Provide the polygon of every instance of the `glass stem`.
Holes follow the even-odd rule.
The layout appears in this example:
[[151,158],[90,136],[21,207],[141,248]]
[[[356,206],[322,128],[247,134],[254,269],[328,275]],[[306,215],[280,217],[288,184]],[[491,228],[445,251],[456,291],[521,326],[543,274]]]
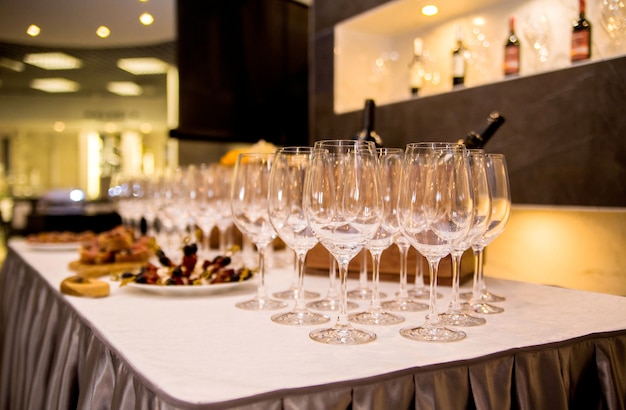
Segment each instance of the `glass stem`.
[[474,275],[473,280],[472,299],[475,304],[481,301],[482,274],[483,254],[483,246],[478,246],[473,248],[474,260]]
[[262,300],[266,299],[265,278],[264,279],[265,269],[265,252],[267,245],[256,244],[258,256],[258,271],[259,279],[258,277],[257,295],[257,299]]
[[335,259],[331,254],[329,257],[329,288],[327,296],[328,299],[337,299],[338,295],[337,287],[336,283],[337,271],[337,264]]
[[370,251],[372,258],[373,267],[372,282],[372,294],[370,307],[370,311],[382,311],[379,288],[380,280],[380,261],[382,252],[376,251]]
[[338,262],[340,286],[340,305],[339,314],[337,320],[336,327],[340,327],[343,328],[351,326],[348,319],[347,308],[347,303],[348,299],[347,294],[347,290],[348,262]]
[[367,289],[368,285],[367,286],[368,278],[368,266],[367,261],[368,257],[367,253],[369,253],[364,249],[361,253],[361,261],[359,277],[359,289]]
[[437,309],[437,279],[438,269],[440,258],[428,258],[428,262],[430,277],[429,302],[429,310],[426,316],[425,325],[428,326],[436,326],[440,322]]
[[450,303],[450,307],[451,311],[456,312],[461,312],[461,303],[459,295],[460,281],[460,263],[461,265],[462,252],[454,251],[451,253],[452,265],[452,299]]
[[219,228],[218,227],[219,235],[219,247],[220,255],[225,255],[226,251],[227,243],[226,233],[227,235],[227,229]]
[[419,253],[417,254],[416,265],[415,288],[416,292],[417,291],[423,290],[424,286],[423,273],[421,267],[421,260],[422,256]]
[[[298,262],[299,257],[298,253],[294,251],[294,257],[293,264],[294,262],[293,268],[294,274],[292,278],[292,282],[290,286],[290,290],[291,288],[297,292],[304,292],[303,288],[300,288],[298,282],[299,284],[300,277],[299,266],[299,260]],[[297,300],[299,297],[299,295],[295,295]],[[304,261],[303,263],[302,262],[304,268]]]
[[295,293],[296,301],[294,310],[298,312],[305,312],[307,311],[304,294],[304,271],[305,263],[306,251],[304,252],[296,252],[296,259],[295,257],[296,266],[297,280],[295,284]]
[[397,245],[400,253],[400,288],[398,294],[397,299],[402,300],[408,299],[407,278],[408,274],[407,269],[408,254],[409,246],[407,245]]

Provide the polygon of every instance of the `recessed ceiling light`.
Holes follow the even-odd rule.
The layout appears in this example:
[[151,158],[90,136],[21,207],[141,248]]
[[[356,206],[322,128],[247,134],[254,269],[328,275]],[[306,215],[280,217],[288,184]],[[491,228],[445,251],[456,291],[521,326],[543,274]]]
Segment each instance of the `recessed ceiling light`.
[[32,88],[51,93],[55,93],[74,92],[80,88],[79,84],[73,81],[62,78],[46,78],[42,79],[35,79],[31,81],[30,87]]
[[104,26],[99,26],[96,31],[96,34],[101,38],[107,38],[110,34],[110,30],[108,27]]
[[117,66],[121,69],[136,75],[165,74],[170,66],[165,62],[156,58],[126,58],[117,60]]
[[154,22],[154,18],[150,13],[144,12],[144,13],[140,15],[139,19],[142,24],[147,26],[152,24]]
[[133,82],[127,81],[129,82],[109,82],[107,85],[107,91],[123,96],[137,96],[142,94],[142,87],[137,84]]
[[53,52],[51,53],[36,53],[26,54],[23,60],[25,63],[36,66],[43,69],[50,70],[60,70],[77,69],[83,66],[81,60],[63,53],[57,52]]
[[65,123],[61,121],[56,121],[53,126],[54,131],[59,132],[61,132],[65,130]]
[[434,5],[426,5],[422,7],[421,11],[423,15],[428,16],[433,16],[437,14],[438,14],[438,8]]
[[39,35],[41,30],[40,31],[40,27],[34,24],[32,24],[27,28],[26,33],[29,35],[33,37],[35,37]]

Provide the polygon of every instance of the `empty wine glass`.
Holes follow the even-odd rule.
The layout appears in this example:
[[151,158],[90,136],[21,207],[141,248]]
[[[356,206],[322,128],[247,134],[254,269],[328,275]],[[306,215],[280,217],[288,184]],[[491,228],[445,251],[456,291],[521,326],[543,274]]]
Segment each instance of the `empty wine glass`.
[[413,143],[407,145],[402,177],[398,207],[401,230],[411,243],[428,261],[430,276],[430,291],[429,308],[424,325],[414,327],[407,327],[400,330],[401,335],[413,340],[446,342],[460,340],[466,337],[466,333],[445,327],[441,321],[437,312],[437,273],[440,260],[449,253],[451,245],[466,235],[472,219],[473,207],[466,150],[461,144],[441,143]]
[[233,220],[242,233],[247,236],[257,249],[258,257],[258,267],[257,290],[256,295],[253,299],[237,303],[236,307],[248,310],[275,310],[285,308],[287,303],[269,298],[266,293],[265,282],[265,252],[270,243],[275,239],[276,233],[269,220],[268,195],[269,177],[274,154],[262,153],[243,153],[238,156],[234,170],[231,195],[231,201]]
[[219,251],[221,255],[225,254],[229,245],[228,236],[228,231],[233,227],[233,218],[231,206],[231,185],[233,177],[233,167],[224,165],[217,163],[211,165],[215,174],[214,195],[214,209],[216,213],[216,219],[215,223],[219,233]]
[[208,253],[210,249],[210,235],[216,223],[217,212],[215,208],[215,191],[216,179],[215,167],[205,164],[201,164],[193,170],[189,177],[192,179],[192,188],[190,198],[190,213],[194,222],[202,232],[203,243],[202,248],[205,253]]
[[399,234],[399,225],[397,215],[397,210],[399,179],[401,174],[404,151],[399,148],[379,148],[377,151],[379,162],[380,191],[383,199],[383,211],[380,226],[373,236],[364,247],[372,254],[373,267],[372,288],[370,306],[366,311],[350,315],[349,320],[356,323],[370,325],[387,325],[400,323],[404,321],[404,317],[387,312],[383,309],[379,290],[380,276],[380,261],[383,251],[393,244],[395,239]]
[[504,297],[493,294],[487,290],[483,273],[483,260],[484,248],[502,233],[510,217],[511,200],[507,167],[504,154],[488,153],[485,158],[486,172],[492,207],[487,230],[472,243],[472,247],[475,258],[475,268],[472,293],[463,293],[462,297],[469,298],[466,308],[478,313],[488,314],[493,313],[500,313],[505,310],[498,306],[491,305],[490,302],[505,301]]
[[468,156],[471,175],[471,184],[473,195],[474,206],[473,219],[467,235],[460,240],[452,244],[451,250],[452,264],[452,298],[448,310],[440,315],[440,318],[444,324],[455,326],[475,326],[485,324],[486,320],[481,317],[477,317],[469,314],[463,309],[459,295],[460,275],[460,266],[463,253],[471,246],[472,242],[486,231],[491,213],[491,201],[486,174],[485,157],[484,151],[479,149],[468,150]]
[[305,210],[310,227],[321,243],[337,260],[340,283],[340,309],[337,319],[332,327],[312,331],[309,335],[311,339],[322,343],[348,345],[367,343],[376,339],[376,335],[369,331],[355,328],[349,322],[347,312],[347,272],[349,263],[363,248],[375,234],[381,222],[383,207],[379,187],[378,165],[374,143],[350,140],[328,140],[315,143],[307,179],[304,198]]
[[291,311],[274,315],[270,319],[277,323],[289,325],[311,325],[324,323],[330,321],[329,317],[318,313],[312,312],[306,307],[304,295],[304,265],[307,252],[317,244],[318,240],[310,229],[303,207],[303,195],[306,172],[310,164],[312,147],[286,147],[278,150],[272,164],[269,183],[269,219],[276,232],[286,245],[297,254],[296,264],[298,275],[298,279],[295,291],[295,306]]

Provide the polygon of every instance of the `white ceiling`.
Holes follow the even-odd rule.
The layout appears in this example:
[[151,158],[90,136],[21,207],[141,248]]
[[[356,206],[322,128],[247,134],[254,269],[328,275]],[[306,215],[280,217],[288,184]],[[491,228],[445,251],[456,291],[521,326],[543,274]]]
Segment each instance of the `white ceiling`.
[[[175,0],[150,0],[146,1],[134,0],[0,0],[0,42],[14,43],[27,45],[87,48],[99,48],[137,46],[149,45],[173,41],[176,35],[175,22]],[[138,19],[143,12],[150,12],[156,19],[151,26],[142,26]],[[108,38],[102,39],[96,36],[95,31],[101,24],[110,27],[111,34]],[[41,34],[34,38],[27,35],[26,30],[30,24],[37,24],[41,29]]]

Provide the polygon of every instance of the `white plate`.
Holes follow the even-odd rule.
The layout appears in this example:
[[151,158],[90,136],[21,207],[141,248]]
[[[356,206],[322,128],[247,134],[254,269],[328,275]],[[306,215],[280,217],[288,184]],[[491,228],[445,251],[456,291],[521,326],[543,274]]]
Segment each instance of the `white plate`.
[[34,243],[26,242],[31,250],[44,251],[76,251],[80,248],[81,244],[80,242],[69,242],[55,243],[49,242],[51,243],[46,243],[40,242],[42,243],[32,242]]
[[127,283],[126,286],[150,293],[168,296],[191,296],[222,293],[231,292],[247,289],[246,288],[253,291],[255,282],[254,277],[245,281],[221,283],[206,285],[163,285],[143,284],[132,282]]

